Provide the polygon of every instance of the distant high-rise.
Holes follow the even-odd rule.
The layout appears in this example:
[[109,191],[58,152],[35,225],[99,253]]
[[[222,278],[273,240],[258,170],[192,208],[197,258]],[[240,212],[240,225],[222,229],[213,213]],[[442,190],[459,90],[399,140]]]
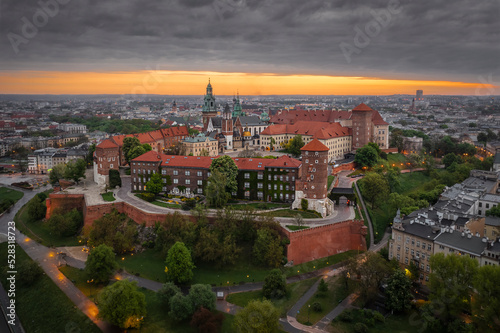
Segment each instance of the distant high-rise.
[[416,90],[416,101],[422,101],[423,99],[423,90]]

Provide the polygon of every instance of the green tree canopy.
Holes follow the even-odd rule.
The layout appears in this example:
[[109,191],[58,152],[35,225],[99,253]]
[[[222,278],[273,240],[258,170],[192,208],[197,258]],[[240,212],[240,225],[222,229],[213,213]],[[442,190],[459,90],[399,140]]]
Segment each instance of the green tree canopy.
[[90,252],[87,260],[85,264],[85,269],[90,278],[94,280],[97,283],[104,283],[108,282],[114,271],[117,267],[117,264],[115,260],[115,255],[112,248],[104,244],[102,244],[97,247],[93,248]]
[[259,300],[251,300],[245,307],[236,314],[233,325],[237,333],[267,333],[276,332],[278,329],[280,313],[269,300],[257,301]]
[[301,135],[296,135],[295,137],[290,140],[286,146],[286,150],[291,154],[296,157],[301,155],[301,149],[304,145],[304,142]]
[[347,267],[348,271],[351,275],[356,274],[360,276],[359,283],[360,292],[363,297],[369,296],[377,290],[382,280],[389,276],[391,273],[391,268],[388,262],[381,256],[377,253],[371,252],[367,252],[364,256],[364,261],[356,257],[350,258]]
[[46,207],[43,200],[37,195],[32,198],[29,202],[27,206],[28,214],[28,219],[33,222],[41,220],[45,218],[46,212]]
[[181,321],[189,318],[193,315],[194,311],[192,302],[189,296],[185,296],[181,293],[177,293],[171,298],[170,303],[170,309],[169,316],[173,318],[173,319],[177,321]]
[[173,281],[177,283],[186,283],[192,280],[193,274],[192,270],[196,267],[195,266],[192,261],[191,254],[189,250],[183,242],[177,242],[169,249],[165,263],[166,264],[165,271],[168,277]]
[[377,151],[374,147],[367,145],[365,145],[365,146],[357,150],[355,157],[355,161],[359,166],[364,167],[370,167],[374,166],[377,162],[379,156]]
[[388,309],[398,312],[402,312],[411,308],[411,301],[412,297],[411,290],[411,283],[410,279],[406,276],[404,272],[398,269],[394,273],[389,279],[387,287],[385,292],[386,298],[386,305]]
[[486,211],[486,216],[493,216],[500,217],[500,205],[497,205]]
[[89,246],[94,246],[96,247],[101,244],[105,244],[113,248],[114,252],[119,253],[123,253],[133,249],[137,233],[137,224],[129,219],[125,214],[121,214],[115,210],[94,221],[91,227],[84,227],[84,238],[86,238]]
[[478,326],[480,332],[500,332],[500,282],[500,266],[494,265],[485,265],[487,266],[480,267],[474,281],[474,287],[476,291],[473,298],[473,317],[475,322]]
[[231,197],[231,194],[227,190],[227,178],[223,173],[218,170],[213,170],[211,174],[207,181],[206,192],[206,197],[208,202],[211,207],[216,208],[221,208],[225,206]]
[[361,185],[362,195],[367,201],[371,203],[372,209],[374,209],[376,202],[381,200],[385,200],[389,194],[389,186],[385,177],[379,174],[374,172],[370,172],[359,182],[357,182]]
[[269,229],[265,228],[262,228],[257,231],[257,238],[254,244],[253,249],[253,257],[256,262],[264,266],[273,267],[279,267],[283,258],[283,248],[280,243],[280,239],[279,236]]
[[140,327],[146,314],[146,303],[144,294],[137,290],[137,281],[121,280],[113,284],[101,290],[101,291],[98,295],[98,306],[99,312],[98,316],[112,324],[116,325],[124,329]]
[[266,277],[264,283],[262,291],[265,298],[270,299],[279,299],[285,297],[287,292],[286,285],[286,279],[284,274],[278,269],[273,269]]
[[55,185],[56,182],[57,184],[60,180],[65,178],[65,176],[66,164],[58,164],[53,167],[49,174],[49,180],[52,185]]
[[81,178],[86,178],[85,173],[86,169],[86,165],[87,165],[84,159],[78,159],[77,161],[73,160],[66,163],[66,167],[64,173],[64,178],[72,180],[78,183]]
[[213,160],[211,164],[209,169],[212,174],[216,169],[225,176],[226,180],[226,191],[230,194],[237,191],[237,183],[236,179],[238,174],[238,169],[233,159],[227,155],[224,155],[220,157]]
[[159,173],[154,173],[146,184],[146,190],[151,193],[157,195],[161,192],[163,187],[161,175],[160,177]]
[[130,161],[129,156],[130,151],[134,148],[141,145],[140,141],[138,138],[134,137],[125,137],[123,141],[122,152],[123,150],[123,157],[124,155],[127,162],[128,165]]
[[202,307],[214,312],[216,305],[216,296],[212,289],[210,285],[206,284],[193,284],[190,289],[188,296],[193,306],[194,311],[198,310]]
[[168,282],[162,285],[162,287],[157,293],[163,304],[165,305],[168,310],[170,310],[170,301],[172,297],[178,293],[182,293],[181,292],[180,288],[173,283],[172,282]]

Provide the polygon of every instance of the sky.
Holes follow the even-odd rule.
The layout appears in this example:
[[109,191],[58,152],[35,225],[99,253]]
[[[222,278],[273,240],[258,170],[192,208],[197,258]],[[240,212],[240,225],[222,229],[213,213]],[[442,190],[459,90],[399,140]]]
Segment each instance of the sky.
[[416,89],[423,89],[425,94],[500,95],[500,0],[329,0],[161,0],[0,0],[0,93],[53,94],[179,94],[202,95],[209,77],[217,95],[231,95],[237,90],[243,95],[294,94],[327,95],[371,95],[414,94]]

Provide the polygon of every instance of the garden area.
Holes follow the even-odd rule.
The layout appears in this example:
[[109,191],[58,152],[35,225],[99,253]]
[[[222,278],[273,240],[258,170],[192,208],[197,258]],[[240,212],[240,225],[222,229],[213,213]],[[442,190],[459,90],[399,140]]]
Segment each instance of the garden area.
[[[26,332],[39,332],[43,333],[62,332],[68,331],[68,327],[74,327],[79,329],[83,332],[100,332],[100,330],[86,315],[82,313],[48,276],[46,276],[38,265],[32,260],[28,256],[21,247],[16,246],[16,267],[18,271],[16,285],[16,312]],[[0,271],[2,275],[2,284],[6,288],[7,284],[5,272],[8,270],[6,265],[7,261],[0,262]],[[0,257],[7,258],[7,242],[0,244]],[[73,326],[67,325],[73,322]]]
[[294,218],[299,214],[302,218],[306,219],[317,218],[321,218],[321,216],[318,212],[314,211],[306,210],[308,211],[300,210],[285,209],[281,209],[277,210],[263,213],[260,215],[272,217],[277,217]]
[[420,323],[412,325],[411,315],[407,314],[393,315],[386,317],[386,318],[375,311],[360,309],[362,310],[346,310],[335,319],[333,320],[331,325],[335,333],[355,333],[362,332],[385,333],[389,332],[412,333],[422,332],[422,324]]
[[101,195],[104,201],[111,202],[116,200],[113,195],[113,192],[108,192],[101,194]]
[[0,214],[7,210],[11,207],[19,200],[24,196],[23,192],[7,188],[8,187],[0,187]]

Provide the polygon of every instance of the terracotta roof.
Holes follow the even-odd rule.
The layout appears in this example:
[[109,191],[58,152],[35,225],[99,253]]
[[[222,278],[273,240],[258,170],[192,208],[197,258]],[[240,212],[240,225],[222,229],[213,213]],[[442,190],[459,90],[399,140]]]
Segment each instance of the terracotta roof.
[[134,137],[138,138],[141,144],[155,142],[167,137],[182,136],[189,136],[188,130],[186,126],[178,126],[180,127],[165,128],[158,130],[148,132],[144,133],[133,134],[123,135],[117,135],[110,138],[113,141],[119,146],[123,146],[123,142],[124,138],[129,137]]
[[299,121],[292,125],[287,125],[281,124],[268,126],[265,130],[261,132],[261,135],[277,135],[282,134],[305,135],[322,140],[327,139],[351,135],[350,129],[342,126],[338,123],[331,123],[316,121]]
[[100,143],[95,147],[98,148],[105,148],[103,149],[110,148],[118,148],[118,145],[116,144],[110,140],[108,139],[106,139]]
[[374,125],[389,125],[381,116],[378,111],[374,110],[374,112],[372,112],[372,121]]
[[196,156],[178,156],[166,155],[162,160],[161,166],[187,167],[198,168],[203,168],[207,169],[211,166],[212,161],[216,157]]
[[311,141],[303,147],[300,149],[303,151],[327,151],[329,150],[327,146],[326,146],[318,140],[316,139],[314,139]]
[[133,159],[132,161],[145,162],[159,162],[165,159],[167,156],[163,154],[153,151],[148,151],[148,152]]
[[363,103],[362,103],[356,107],[351,110],[355,111],[374,111],[374,110],[365,104]]
[[331,123],[346,119],[350,119],[352,114],[351,111],[323,110],[299,110],[293,109],[291,110],[279,110],[277,114],[276,114],[271,117],[269,122],[275,124],[290,124],[294,123],[298,121],[312,121],[329,122]]
[[284,156],[281,156],[277,159],[271,159],[269,164],[266,166],[271,167],[288,167],[295,168],[300,166],[302,162],[298,160],[290,157],[286,155],[282,155]]

